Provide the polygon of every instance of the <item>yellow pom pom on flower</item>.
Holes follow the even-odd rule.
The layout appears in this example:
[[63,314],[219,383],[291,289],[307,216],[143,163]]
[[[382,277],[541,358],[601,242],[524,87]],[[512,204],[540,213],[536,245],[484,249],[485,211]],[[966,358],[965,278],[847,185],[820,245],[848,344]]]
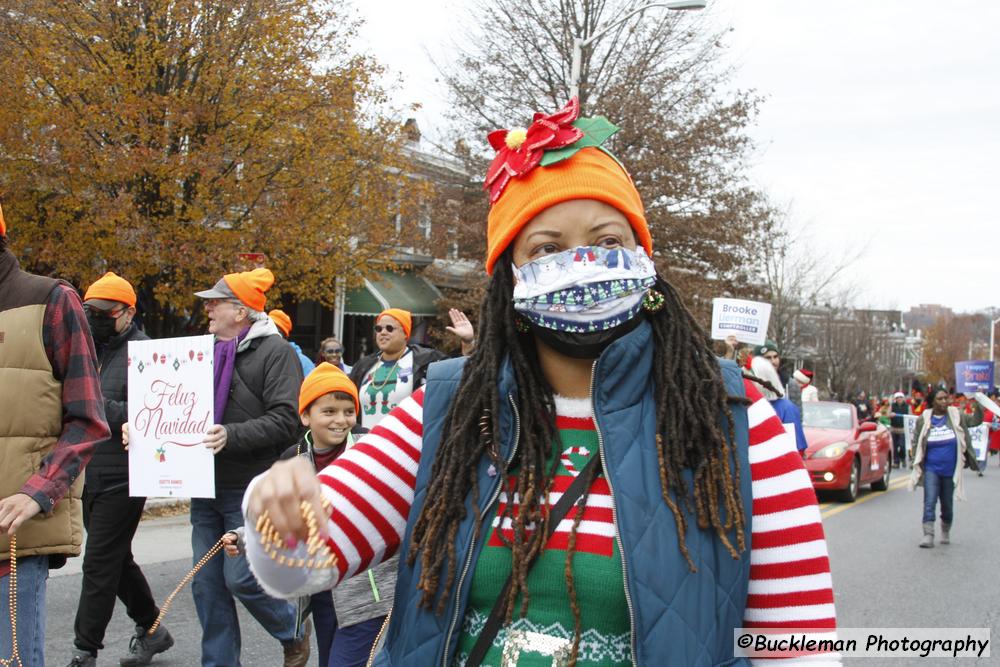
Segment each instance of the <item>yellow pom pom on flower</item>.
[[505,139],[505,143],[508,148],[512,150],[516,150],[526,141],[527,131],[525,128],[515,128],[507,133]]

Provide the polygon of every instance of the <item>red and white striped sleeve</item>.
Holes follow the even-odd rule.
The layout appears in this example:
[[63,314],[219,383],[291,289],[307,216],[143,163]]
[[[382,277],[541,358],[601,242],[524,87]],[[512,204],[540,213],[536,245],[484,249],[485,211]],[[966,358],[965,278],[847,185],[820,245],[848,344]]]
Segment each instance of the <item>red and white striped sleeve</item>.
[[[322,492],[333,508],[327,527],[329,547],[337,559],[337,571],[307,571],[276,565],[261,548],[251,521],[246,522],[247,558],[256,577],[266,592],[272,596],[289,599],[330,588],[342,580],[389,559],[398,551],[414,496],[415,483],[422,447],[424,391],[422,387],[402,402],[374,428],[328,466],[319,472]],[[304,545],[286,551],[290,558],[304,557]],[[253,482],[244,497],[244,512],[252,488]]]
[[421,388],[398,406],[367,434],[361,437],[355,445],[318,474],[324,493],[334,508],[329,525],[329,545],[337,557],[341,579],[350,577],[392,557],[399,548],[415,493],[415,484],[422,446],[424,392]]
[[753,402],[748,408],[749,432],[749,455],[752,483],[753,508],[750,582],[744,622],[747,628],[836,628],[836,617],[827,546],[815,493],[792,436],[787,432],[771,406],[752,383],[746,382],[747,397]]

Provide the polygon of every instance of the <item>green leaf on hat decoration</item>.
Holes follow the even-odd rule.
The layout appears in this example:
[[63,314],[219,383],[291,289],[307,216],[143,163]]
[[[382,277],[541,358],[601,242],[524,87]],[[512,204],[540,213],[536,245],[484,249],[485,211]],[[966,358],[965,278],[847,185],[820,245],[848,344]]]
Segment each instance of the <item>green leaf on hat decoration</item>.
[[571,124],[583,132],[583,137],[571,145],[564,148],[544,152],[540,165],[544,167],[554,164],[569,158],[581,149],[588,147],[601,147],[606,140],[618,132],[620,128],[612,123],[602,116],[598,116],[591,118],[579,118]]

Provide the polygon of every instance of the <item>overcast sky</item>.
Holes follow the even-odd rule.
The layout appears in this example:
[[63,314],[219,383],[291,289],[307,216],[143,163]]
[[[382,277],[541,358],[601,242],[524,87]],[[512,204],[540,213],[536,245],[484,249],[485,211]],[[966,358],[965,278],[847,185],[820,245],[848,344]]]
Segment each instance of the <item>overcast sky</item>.
[[[723,59],[737,68],[734,86],[759,91],[766,99],[752,134],[758,145],[750,177],[778,203],[789,208],[813,252],[835,258],[862,246],[867,249],[852,271],[860,306],[907,308],[918,303],[941,303],[966,312],[1000,304],[1000,218],[996,203],[1000,189],[1000,4],[992,0],[933,2],[918,0],[807,2],[800,0],[710,0],[704,17],[715,27],[730,27]],[[438,84],[431,58],[447,60],[452,30],[468,15],[462,0],[381,0],[356,5],[364,21],[361,44],[402,79],[393,97],[399,105],[420,102],[419,125],[430,135],[444,105],[445,92]]]

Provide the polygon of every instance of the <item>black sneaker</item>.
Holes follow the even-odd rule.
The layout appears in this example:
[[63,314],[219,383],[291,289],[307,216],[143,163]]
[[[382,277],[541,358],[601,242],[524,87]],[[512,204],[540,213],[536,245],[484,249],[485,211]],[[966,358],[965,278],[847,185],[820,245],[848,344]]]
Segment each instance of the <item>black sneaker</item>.
[[80,649],[74,648],[74,653],[68,667],[96,667],[97,663],[96,658],[87,651],[84,651]]
[[155,632],[151,635],[143,628],[136,626],[136,633],[130,641],[128,655],[120,660],[120,666],[129,667],[149,665],[154,655],[164,652],[173,646],[174,641],[170,634],[163,626],[159,626]]

